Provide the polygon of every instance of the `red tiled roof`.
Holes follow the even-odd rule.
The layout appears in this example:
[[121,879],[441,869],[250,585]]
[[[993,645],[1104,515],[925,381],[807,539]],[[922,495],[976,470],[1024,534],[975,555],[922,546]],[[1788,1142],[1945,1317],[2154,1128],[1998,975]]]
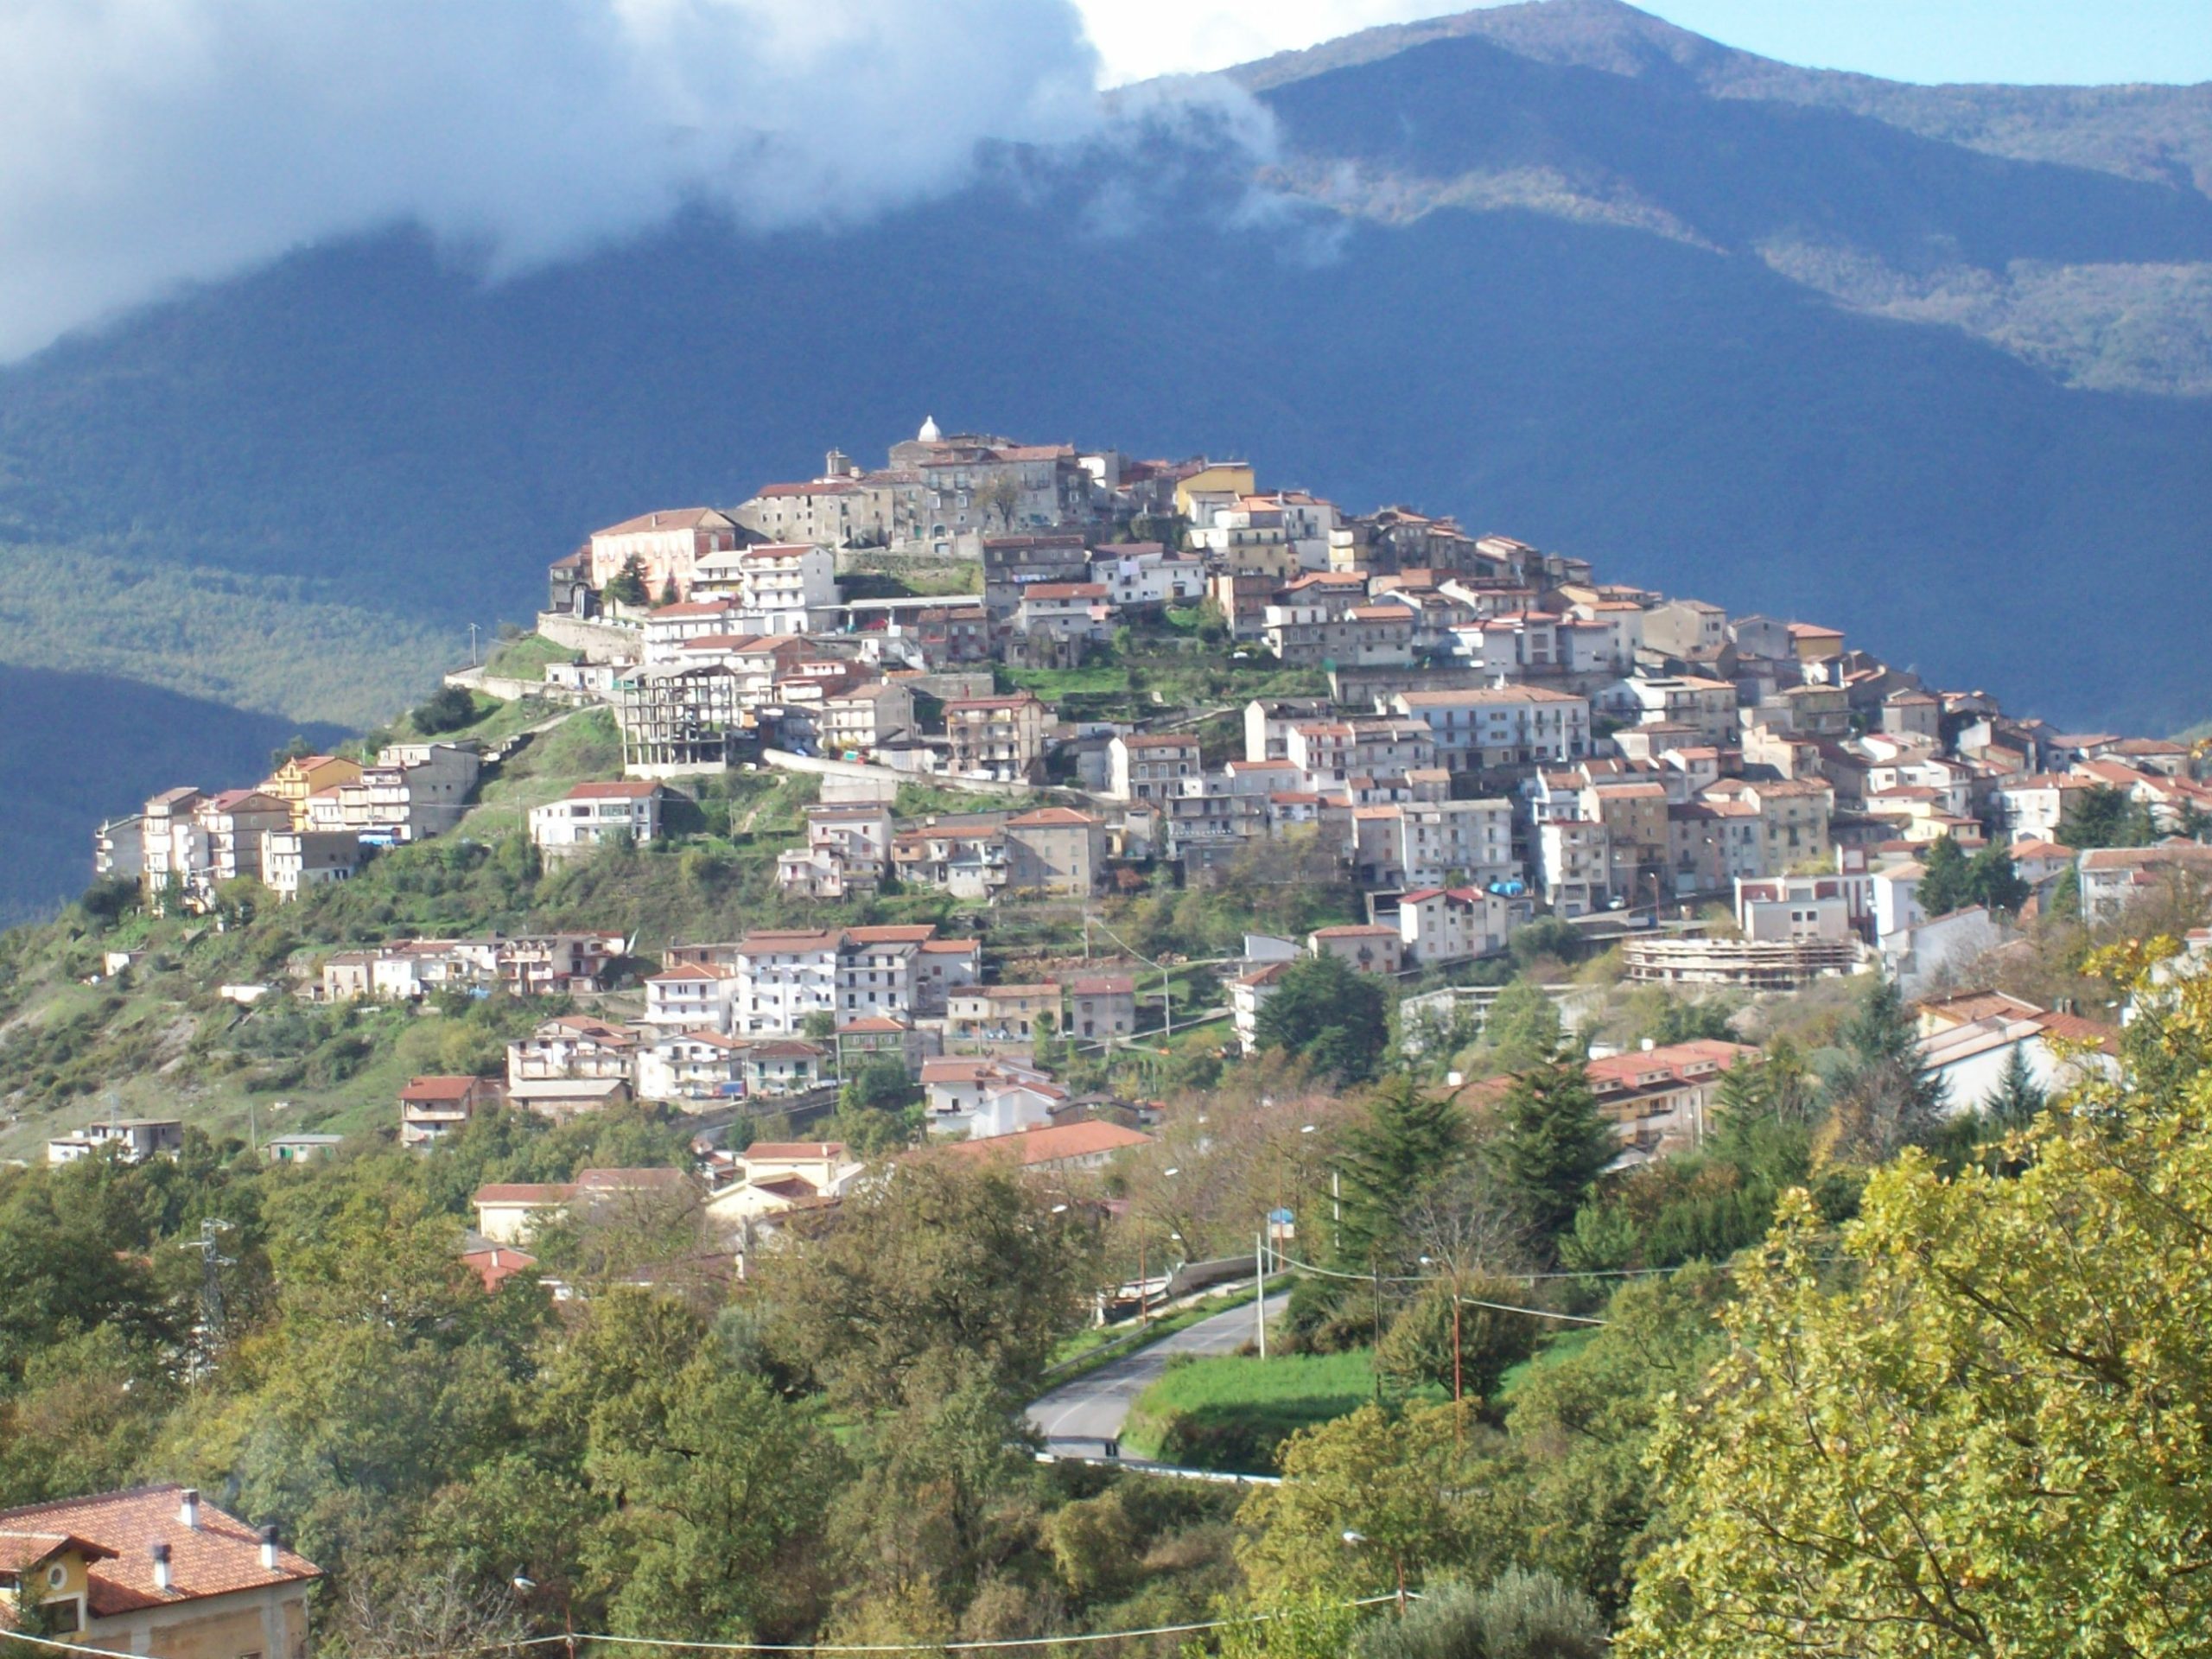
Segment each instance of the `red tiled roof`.
[[745,1159],[764,1161],[794,1161],[842,1159],[847,1149],[844,1142],[755,1142],[739,1155]]
[[[274,1569],[261,1567],[258,1529],[201,1498],[197,1504],[198,1525],[188,1527],[180,1515],[185,1487],[162,1484],[0,1511],[0,1534],[60,1534],[92,1544],[107,1557],[90,1567],[87,1601],[91,1615],[104,1618],[200,1599],[318,1579],[321,1569],[280,1544]],[[155,1586],[151,1551],[157,1543],[169,1548],[171,1587],[164,1592]]]
[[1092,1156],[1152,1143],[1153,1136],[1103,1120],[1039,1128],[1008,1135],[952,1143],[941,1150],[969,1160],[1008,1159],[1025,1167],[1077,1157]]
[[565,1202],[575,1195],[576,1189],[573,1184],[491,1183],[480,1186],[471,1200],[474,1205],[550,1205]]
[[642,515],[594,532],[594,536],[609,536],[657,531],[696,530],[703,526],[709,518],[721,521],[721,526],[734,527],[733,524],[716,510],[706,506],[683,509],[664,510]]
[[473,1076],[425,1076],[414,1077],[402,1090],[399,1098],[404,1102],[457,1102],[466,1098],[479,1087],[482,1080]]
[[664,786],[656,781],[641,779],[581,783],[574,786],[566,798],[573,800],[586,799],[645,799],[658,792]]
[[1032,810],[1007,820],[1007,827],[1084,827],[1096,824],[1099,820],[1080,811],[1063,807],[1046,807]]

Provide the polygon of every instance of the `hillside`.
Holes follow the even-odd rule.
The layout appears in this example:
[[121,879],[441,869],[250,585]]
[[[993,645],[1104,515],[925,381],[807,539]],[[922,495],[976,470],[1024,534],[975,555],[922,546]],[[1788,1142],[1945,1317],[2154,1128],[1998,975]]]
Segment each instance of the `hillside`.
[[[811,474],[824,440],[871,459],[931,412],[950,423],[1157,453],[1258,454],[1271,476],[1367,509],[1387,495],[1590,556],[1621,577],[1834,622],[1898,661],[2063,721],[2165,728],[2201,715],[2212,596],[2196,579],[2212,511],[2212,414],[2198,315],[2212,256],[2204,89],[1913,89],[1767,65],[1609,3],[1556,0],[1352,42],[1250,72],[1286,139],[1256,195],[1249,159],[1159,142],[1068,165],[1014,157],[965,195],[855,229],[754,238],[694,217],[631,246],[493,286],[404,230],[315,249],[72,340],[0,373],[0,660],[258,710],[257,731],[386,719],[466,652],[467,629],[534,610],[543,565],[589,529],[653,504],[735,501],[764,480]],[[11,738],[0,752],[0,798],[40,802],[35,855],[0,869],[0,908],[41,901],[75,885],[85,822],[143,795],[145,775]],[[182,749],[163,766],[212,782],[219,769]]]

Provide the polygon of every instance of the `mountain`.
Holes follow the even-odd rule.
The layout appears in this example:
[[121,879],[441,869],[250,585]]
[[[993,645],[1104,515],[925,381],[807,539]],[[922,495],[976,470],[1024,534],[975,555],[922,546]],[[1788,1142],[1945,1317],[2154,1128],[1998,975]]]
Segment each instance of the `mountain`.
[[226,784],[258,779],[274,752],[296,734],[319,745],[341,735],[337,728],[294,722],[111,677],[0,666],[0,773],[9,783],[0,793],[0,927],[28,918],[56,895],[73,893],[87,885],[93,830],[100,819],[184,778]]
[[[869,457],[933,414],[944,423],[1166,453],[1251,454],[1270,483],[1310,486],[1359,510],[1402,499],[1596,559],[1606,573],[1749,608],[1818,618],[1946,684],[1980,684],[2055,720],[2162,729],[2202,715],[2212,589],[2200,576],[2212,505],[2212,410],[2187,301],[2212,267],[2208,89],[1908,88],[1765,63],[1603,0],[1554,0],[1364,36],[1242,72],[1280,135],[1266,158],[1166,133],[1077,157],[1003,156],[967,192],[851,229],[749,237],[702,214],[574,263],[494,284],[404,228],[313,249],[68,340],[0,372],[0,662],[92,677],[123,707],[153,687],[259,715],[251,747],[303,721],[378,721],[463,654],[467,623],[527,619],[546,563],[593,528],[649,506],[740,500],[762,480],[811,475],[830,444]],[[27,744],[0,726],[0,799],[35,800],[55,825],[0,870],[0,903],[28,904],[76,884],[87,823],[170,777],[218,781],[211,743],[151,779],[81,741]],[[218,718],[169,708],[154,718],[181,741]]]

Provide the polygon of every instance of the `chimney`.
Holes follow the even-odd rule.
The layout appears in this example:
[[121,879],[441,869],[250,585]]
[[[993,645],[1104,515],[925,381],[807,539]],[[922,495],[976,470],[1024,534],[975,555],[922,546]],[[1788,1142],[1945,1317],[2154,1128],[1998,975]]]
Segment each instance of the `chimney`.
[[185,1488],[180,1493],[179,1522],[186,1529],[197,1530],[200,1525],[199,1495],[197,1489]]
[[278,1567],[278,1555],[276,1525],[271,1523],[264,1525],[259,1531],[259,1553],[260,1565],[264,1571],[276,1571]]
[[150,1551],[155,1586],[157,1592],[166,1594],[172,1589],[173,1584],[170,1562],[171,1557],[170,1547],[164,1542],[152,1545]]

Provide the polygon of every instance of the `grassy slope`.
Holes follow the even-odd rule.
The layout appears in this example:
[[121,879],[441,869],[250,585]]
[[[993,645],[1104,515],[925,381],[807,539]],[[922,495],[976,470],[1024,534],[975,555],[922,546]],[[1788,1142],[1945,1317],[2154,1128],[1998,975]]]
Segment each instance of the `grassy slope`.
[[1274,1446],[1296,1430],[1341,1416],[1375,1396],[1375,1376],[1368,1353],[1361,1351],[1325,1356],[1228,1357],[1171,1361],[1166,1373],[1140,1397],[1123,1433],[1124,1446],[1141,1454],[1196,1466],[1263,1473],[1271,1471]]

